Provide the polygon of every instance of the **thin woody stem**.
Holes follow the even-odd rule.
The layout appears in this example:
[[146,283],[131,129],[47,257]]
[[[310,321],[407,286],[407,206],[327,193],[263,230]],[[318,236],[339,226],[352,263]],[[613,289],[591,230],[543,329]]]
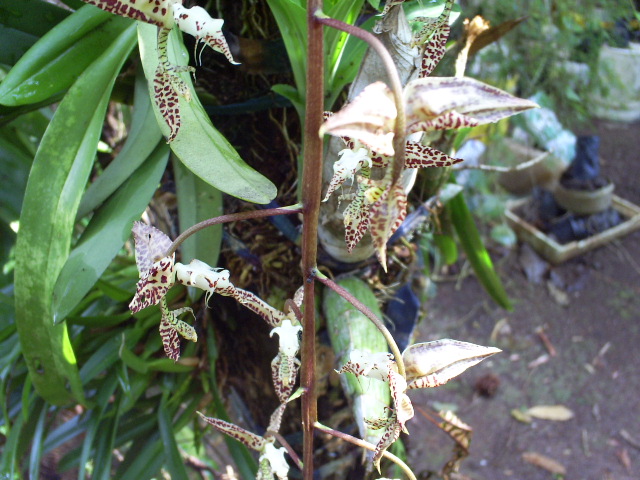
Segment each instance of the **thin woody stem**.
[[[372,451],[376,451],[376,446],[370,443],[347,434],[333,429],[316,421],[315,426],[316,429],[351,443],[362,448]],[[414,474],[405,462],[396,456],[389,452],[385,451],[383,454],[384,457],[390,460],[400,467],[410,480],[417,480]]]
[[317,13],[317,20],[326,25],[348,33],[368,43],[379,55],[386,69],[397,112],[394,130],[393,149],[394,147],[394,160],[392,170],[392,185],[396,184],[405,165],[406,127],[406,118],[402,84],[395,64],[390,54],[382,42],[373,34],[363,29],[336,19],[330,18],[321,13]]
[[189,228],[179,235],[173,242],[167,251],[163,254],[162,258],[172,255],[177,249],[188,237],[201,230],[210,226],[237,221],[281,215],[300,213],[302,210],[300,203],[292,206],[236,213],[224,215],[202,221]]
[[322,10],[322,0],[307,0],[307,47],[306,96],[303,143],[304,145],[302,183],[302,197],[304,218],[301,247],[302,255],[301,268],[304,281],[304,307],[302,324],[303,328],[301,348],[301,385],[306,392],[302,397],[303,461],[303,480],[313,480],[314,466],[314,425],[317,420],[317,400],[315,370],[316,366],[315,339],[315,295],[312,271],[317,267],[318,225],[322,186],[323,140],[319,135],[324,109],[324,47],[323,26],[316,20],[315,13]]
[[314,273],[318,281],[330,288],[349,302],[362,313],[367,316],[383,335],[389,346],[397,365],[399,374],[406,378],[405,372],[405,368],[401,353],[393,337],[380,318],[376,315],[365,305],[349,292],[316,269]]

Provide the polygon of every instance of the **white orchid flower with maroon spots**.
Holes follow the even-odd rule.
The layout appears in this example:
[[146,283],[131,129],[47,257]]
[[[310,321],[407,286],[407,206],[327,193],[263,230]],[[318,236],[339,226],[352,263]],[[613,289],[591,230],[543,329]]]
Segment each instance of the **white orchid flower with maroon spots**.
[[[327,196],[347,179],[360,172],[358,181],[370,188],[359,187],[352,202],[344,212],[345,238],[349,252],[358,242],[370,228],[379,262],[386,268],[386,242],[403,221],[406,214],[406,193],[398,184],[392,185],[390,179],[370,180],[369,163],[360,147],[368,148],[372,167],[388,167],[394,154],[393,145],[394,130],[397,113],[392,93],[384,83],[377,82],[368,86],[354,100],[340,111],[327,117],[319,132],[341,137],[352,153],[344,163],[341,158],[330,183]],[[538,105],[533,102],[515,97],[506,92],[470,78],[462,77],[439,77],[433,78],[422,78],[409,82],[404,89],[406,124],[405,137],[421,132],[468,127],[494,122]],[[405,168],[441,167],[452,165],[461,161],[435,149],[413,141],[406,141],[405,146]]]
[[376,419],[364,419],[368,426],[374,429],[384,429],[383,435],[376,446],[373,459],[374,464],[379,471],[379,462],[384,452],[399,436],[401,431],[408,432],[404,424],[414,416],[413,407],[406,391],[417,388],[431,388],[443,385],[472,366],[501,351],[497,348],[480,346],[475,344],[448,339],[410,345],[402,354],[406,374],[406,378],[399,374],[393,356],[387,353],[372,353],[356,350],[351,351],[349,360],[337,373],[349,372],[357,376],[364,376],[388,382],[393,403],[387,417]]
[[285,458],[286,450],[284,447],[277,448],[275,445],[275,437],[271,432],[275,433],[279,432],[282,416],[287,404],[283,402],[274,412],[271,416],[267,432],[264,437],[255,434],[233,424],[219,419],[208,417],[197,411],[202,419],[217,430],[237,440],[246,446],[260,453],[259,460],[259,465],[256,480],[273,480],[274,476],[279,480],[287,480],[288,476],[289,466]]
[[177,281],[188,286],[193,286],[205,290],[207,303],[214,292],[224,296],[231,296],[244,306],[260,316],[272,327],[276,327],[287,317],[284,313],[272,307],[257,296],[251,292],[235,287],[230,281],[230,272],[224,269],[214,268],[199,260],[195,259],[188,265],[177,263],[175,267]]
[[205,9],[197,6],[188,9],[182,5],[182,0],[82,0],[108,12],[158,26],[157,52],[159,61],[153,80],[155,101],[165,121],[170,129],[168,143],[172,142],[178,134],[181,124],[179,103],[181,97],[190,102],[191,94],[187,85],[177,74],[196,71],[193,67],[172,65],[167,58],[168,35],[175,24],[184,32],[194,36],[196,40],[196,47],[201,42],[218,52],[223,53],[229,62],[237,64],[234,60],[222,31],[224,20],[212,18]]
[[272,329],[270,336],[277,334],[279,338],[279,350],[277,355],[271,363],[272,375],[273,384],[277,395],[281,403],[286,403],[292,392],[300,365],[300,362],[297,357],[300,345],[299,332],[302,332],[302,327],[297,320],[288,318],[282,321],[280,325]]
[[[132,229],[135,245],[135,256],[140,278],[137,284],[136,293],[129,307],[132,313],[136,313],[142,309],[159,303],[174,283],[175,279],[174,261],[175,255],[162,257],[172,243],[168,236],[156,228],[141,222],[135,222]],[[162,258],[156,261],[158,257]]]

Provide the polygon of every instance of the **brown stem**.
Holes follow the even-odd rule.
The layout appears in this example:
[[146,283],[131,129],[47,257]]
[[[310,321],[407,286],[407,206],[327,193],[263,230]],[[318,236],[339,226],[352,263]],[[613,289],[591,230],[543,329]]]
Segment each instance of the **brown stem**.
[[279,432],[275,432],[270,430],[265,431],[265,436],[273,436],[287,451],[292,460],[301,471],[303,470],[303,465],[300,459],[293,448],[291,446]]
[[394,130],[393,146],[395,155],[392,170],[392,186],[396,184],[405,165],[406,131],[406,118],[402,84],[395,64],[392,57],[382,42],[373,34],[363,29],[336,19],[330,18],[318,13],[317,17],[319,22],[350,34],[368,43],[379,55],[386,69],[390,85],[394,98],[397,113]]
[[302,210],[300,203],[292,206],[236,213],[224,215],[202,221],[192,226],[179,235],[173,242],[167,251],[160,257],[153,260],[155,261],[173,254],[181,244],[182,242],[195,233],[210,226],[237,221],[273,216],[300,213]]
[[[319,430],[326,433],[351,443],[362,448],[368,449],[375,452],[376,446],[370,443],[347,434],[333,429],[318,422],[316,422],[315,427]],[[383,454],[384,457],[392,461],[402,469],[410,480],[417,480],[414,474],[408,466],[401,459],[389,452],[385,451]]]
[[399,374],[406,378],[404,362],[400,351],[393,337],[380,318],[348,291],[327,277],[316,269],[314,274],[318,280],[326,286],[330,288],[350,303],[363,314],[368,317],[383,335],[389,346],[397,365]]
[[314,467],[313,462],[314,445],[313,441],[314,425],[317,420],[317,399],[315,375],[315,297],[313,275],[317,260],[317,240],[322,181],[322,168],[323,142],[318,133],[323,119],[324,103],[324,42],[322,25],[316,20],[315,13],[322,10],[322,0],[307,0],[307,51],[306,94],[302,188],[303,213],[304,217],[302,236],[302,276],[304,280],[304,298],[303,329],[301,351],[301,385],[306,391],[302,398],[303,458],[303,480],[313,480]]

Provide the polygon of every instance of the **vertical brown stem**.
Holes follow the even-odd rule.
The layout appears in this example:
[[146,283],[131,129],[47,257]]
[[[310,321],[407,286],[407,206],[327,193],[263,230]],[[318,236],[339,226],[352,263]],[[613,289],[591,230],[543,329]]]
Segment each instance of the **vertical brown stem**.
[[308,50],[306,83],[307,87],[306,96],[302,190],[302,195],[304,219],[302,237],[302,274],[305,282],[304,293],[303,334],[301,354],[302,358],[301,382],[306,392],[302,399],[303,449],[303,480],[313,480],[313,439],[314,425],[317,420],[317,402],[315,386],[315,300],[313,272],[316,266],[317,256],[317,235],[322,183],[322,165],[323,143],[318,133],[322,122],[324,106],[324,46],[322,25],[316,21],[315,12],[322,10],[322,0],[308,0],[307,4]]

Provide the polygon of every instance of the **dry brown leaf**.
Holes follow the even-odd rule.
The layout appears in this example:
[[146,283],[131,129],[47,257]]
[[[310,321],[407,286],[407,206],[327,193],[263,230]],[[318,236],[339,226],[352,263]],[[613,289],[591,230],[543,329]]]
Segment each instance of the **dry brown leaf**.
[[522,410],[514,409],[512,410],[511,411],[511,416],[517,420],[517,421],[528,424],[532,422],[532,417]]
[[622,448],[622,449],[616,452],[616,456],[617,456],[620,462],[625,468],[629,473],[631,469],[631,461],[628,452],[626,448]]
[[571,419],[575,415],[572,411],[563,405],[540,405],[529,408],[526,412],[529,416],[540,419],[556,421],[566,421]]
[[566,470],[564,466],[555,460],[535,452],[526,452],[522,454],[522,459],[531,464],[557,475],[566,475]]

